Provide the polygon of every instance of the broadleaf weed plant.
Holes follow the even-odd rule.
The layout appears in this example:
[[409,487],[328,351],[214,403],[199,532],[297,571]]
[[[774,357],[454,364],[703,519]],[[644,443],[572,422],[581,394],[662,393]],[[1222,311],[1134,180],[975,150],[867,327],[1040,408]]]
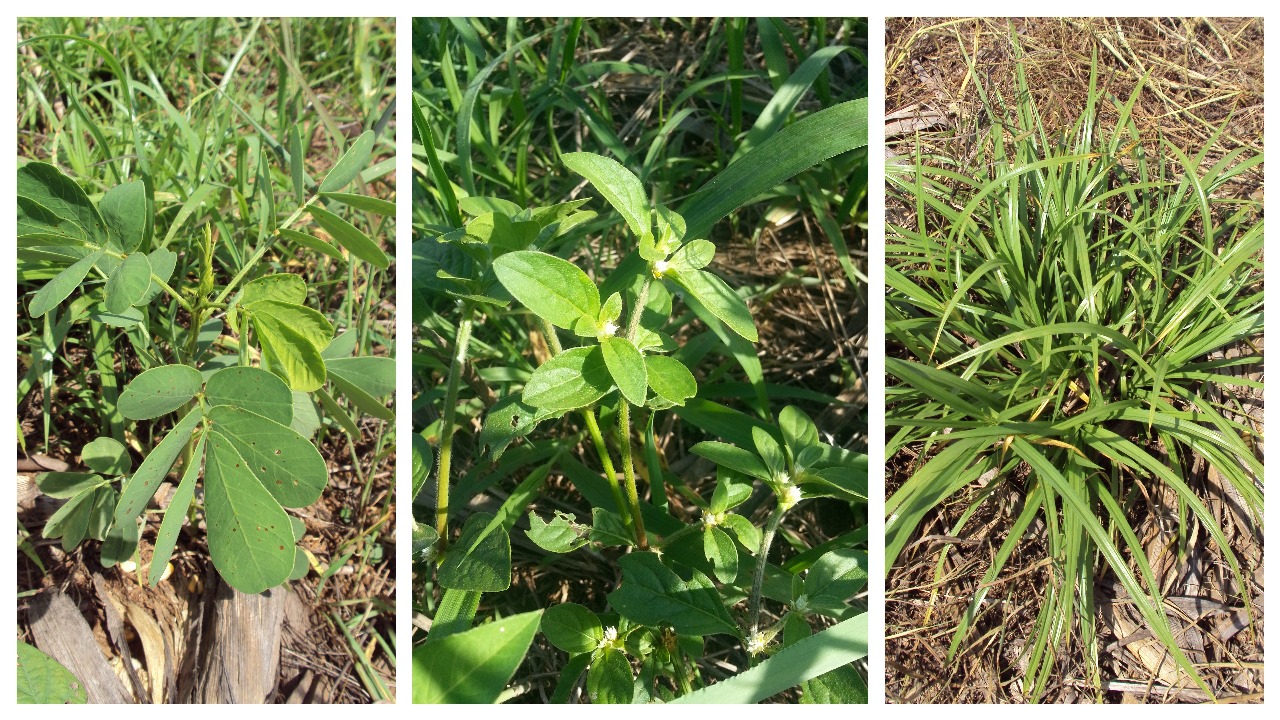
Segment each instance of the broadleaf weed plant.
[[[360,413],[384,420],[394,419],[384,402],[394,388],[394,359],[371,355],[371,316],[352,299],[346,314],[329,315],[314,283],[335,284],[351,295],[391,261],[378,242],[394,204],[362,192],[382,129],[378,115],[349,141],[337,161],[317,155],[303,139],[319,126],[299,117],[300,103],[281,94],[282,106],[270,112],[237,108],[226,96],[227,84],[205,88],[204,102],[179,101],[186,113],[159,97],[180,142],[152,148],[155,132],[138,112],[143,96],[118,57],[82,36],[44,33],[21,43],[37,52],[48,43],[80,44],[120,82],[102,87],[103,96],[128,107],[134,123],[98,150],[108,158],[92,174],[68,174],[60,157],[22,163],[17,172],[17,254],[24,307],[36,330],[24,339],[31,347],[30,387],[46,395],[46,443],[49,415],[59,415],[53,366],[74,362],[61,348],[82,338],[93,338],[102,434],[78,451],[87,470],[43,473],[36,480],[43,494],[66,500],[42,531],[70,552],[87,539],[101,541],[97,558],[106,569],[130,561],[152,587],[167,576],[181,530],[203,528],[211,562],[225,582],[243,593],[258,593],[309,573],[316,561],[299,545],[306,525],[284,509],[311,506],[329,483],[329,470],[315,439],[322,427],[340,428],[358,442]],[[172,471],[180,478],[148,549],[138,543],[149,530],[152,498]],[[247,122],[250,134],[226,143],[211,135],[206,146],[197,135],[228,132],[234,119]],[[322,268],[332,262],[341,270],[332,280]],[[232,177],[219,175],[225,160],[235,167]],[[321,170],[315,179],[309,166],[318,160]]]
[[[672,701],[756,702],[798,685],[809,701],[865,699],[865,682],[851,663],[865,655],[866,617],[847,602],[866,584],[866,552],[853,528],[838,541],[805,549],[783,568],[767,560],[787,513],[812,498],[833,498],[852,507],[866,503],[866,456],[823,441],[813,420],[795,405],[755,417],[700,398],[704,387],[695,374],[701,355],[680,338],[677,312],[689,313],[710,327],[699,343],[753,356],[760,332],[743,294],[710,268],[718,249],[706,236],[720,218],[803,170],[866,144],[865,101],[850,100],[750,136],[756,144],[678,207],[614,156],[562,149],[553,156],[555,174],[579,177],[599,198],[526,206],[509,197],[481,195],[470,172],[468,132],[457,130],[459,185],[443,159],[430,105],[415,93],[415,132],[423,151],[420,178],[437,221],[414,227],[415,320],[423,324],[420,362],[439,378],[418,397],[439,408],[437,419],[415,435],[415,482],[431,500],[415,523],[416,605],[430,616],[430,631],[414,651],[415,702],[492,702],[509,696],[505,687],[537,636],[566,657],[551,701],[566,702],[578,687],[595,703]],[[616,557],[615,579],[596,607],[564,601],[519,614],[488,618],[481,612],[483,596],[513,587],[513,552],[533,547],[551,564],[586,558]],[[693,444],[689,451],[710,461],[716,480],[709,494],[695,490],[669,470],[657,449],[655,421],[670,412],[721,437]],[[725,636],[752,668],[716,685],[702,672],[707,636]],[[590,506],[590,518],[548,507],[553,472],[568,480]],[[625,238],[617,260],[608,264],[580,253],[585,229]],[[463,95],[475,102],[491,70],[541,37],[518,38],[474,79]],[[478,428],[467,473],[455,473],[455,437],[466,424]],[[550,27],[568,64],[582,20]],[[491,487],[502,502],[463,514],[460,506]],[[685,520],[672,511],[670,492],[699,511]],[[787,610],[772,618],[762,612],[765,599],[783,604]],[[497,360],[507,368],[476,367],[479,356]],[[537,366],[518,371],[531,347]],[[467,101],[456,128],[470,125]],[[493,671],[482,678],[475,673],[481,662]],[[483,660],[471,648],[494,647]],[[433,330],[454,325],[451,339]],[[562,93],[573,87],[551,79]]]
[[[996,543],[961,621],[952,633],[948,662],[968,648],[979,629],[1001,624],[999,603],[986,602],[1019,544],[1040,539],[1050,562],[1038,616],[1021,652],[1023,695],[1036,701],[1065,663],[1063,647],[1079,647],[1088,683],[1102,697],[1098,616],[1107,604],[1131,603],[1165,651],[1176,682],[1213,695],[1168,622],[1169,561],[1185,562],[1192,543],[1208,543],[1224,571],[1214,597],[1251,608],[1249,581],[1209,504],[1211,497],[1232,496],[1260,531],[1263,517],[1261,427],[1241,409],[1239,391],[1262,386],[1246,375],[1263,360],[1254,343],[1262,331],[1262,223],[1260,203],[1223,195],[1225,184],[1264,160],[1240,147],[1211,162],[1221,131],[1192,153],[1164,139],[1140,136],[1130,113],[1144,86],[1122,101],[1099,91],[1095,51],[1086,106],[1071,130],[1059,138],[1046,129],[1018,64],[1018,97],[1008,101],[978,82],[989,122],[979,138],[977,157],[959,163],[918,153],[911,164],[887,166],[887,188],[909,222],[888,224],[886,332],[899,351],[887,359],[887,457],[910,452],[909,473],[886,502],[886,572],[892,572],[926,515],[943,503],[968,503],[946,535],[967,538],[979,509],[1003,496],[1015,498],[1006,539]],[[1136,531],[1138,518],[1152,512],[1167,514],[1170,540],[1151,547]],[[1116,121],[1103,128],[1100,110],[1109,103]],[[950,546],[944,546],[936,565],[941,577]]]

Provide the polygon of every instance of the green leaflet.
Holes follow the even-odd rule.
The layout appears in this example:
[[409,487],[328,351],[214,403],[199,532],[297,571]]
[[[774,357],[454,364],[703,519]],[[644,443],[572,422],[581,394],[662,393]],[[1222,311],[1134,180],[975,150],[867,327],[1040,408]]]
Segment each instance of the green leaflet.
[[868,648],[868,619],[865,613],[841,622],[832,627],[789,646],[756,666],[738,675],[676,699],[675,703],[703,703],[726,704],[757,703],[782,691],[866,656]]
[[233,405],[283,425],[291,424],[293,413],[293,396],[289,389],[279,377],[262,369],[253,367],[229,367],[218,371],[210,377],[205,388],[205,399],[210,406]]
[[537,315],[558,327],[572,329],[579,320],[595,324],[601,305],[599,291],[587,275],[575,265],[552,255],[533,251],[517,251],[504,254],[494,260],[493,267],[498,279],[511,295]]
[[605,337],[600,339],[600,345],[605,364],[623,396],[633,405],[643,405],[647,394],[648,381],[645,360],[629,340],[618,337]]
[[153,587],[157,585],[171,557],[188,510],[195,496],[196,480],[200,473],[200,465],[198,459],[204,457],[206,442],[206,437],[202,435],[193,454],[197,461],[190,463],[185,470],[167,508],[155,541],[148,578],[148,583]]
[[19,247],[42,246],[83,246],[87,240],[84,229],[72,221],[60,217],[30,198],[18,196],[17,201],[18,208],[17,237]]
[[710,459],[717,464],[746,474],[762,480],[772,480],[772,474],[755,454],[733,445],[716,441],[703,441],[693,446],[690,450],[694,453]]
[[143,242],[146,228],[147,206],[144,182],[140,181],[130,181],[115,186],[106,191],[98,205],[98,209],[104,221],[109,234],[125,253],[133,253]]
[[174,411],[186,404],[201,390],[203,379],[199,371],[187,365],[165,365],[145,371],[130,382],[120,396],[119,403],[120,412],[129,419],[138,420],[152,419]]
[[212,432],[207,434],[208,443],[205,458],[204,487],[205,511],[210,554],[216,568],[227,583],[244,593],[255,594],[284,582],[292,572],[294,563],[293,536],[287,515],[249,469],[250,465],[223,434]]
[[249,313],[264,356],[264,362],[272,371],[281,376],[292,390],[307,392],[317,390],[322,387],[327,375],[326,368],[321,352],[333,338],[333,329],[328,320],[319,312],[301,305],[289,304],[273,300],[263,300],[242,306]]
[[488,513],[474,513],[466,519],[460,538],[450,548],[439,569],[438,579],[441,586],[450,589],[481,592],[495,592],[507,589],[511,584],[511,553],[510,538],[501,524],[493,522],[496,516]]
[[413,702],[429,704],[492,703],[496,701],[524,657],[537,631],[542,610],[512,616],[417,646],[413,651]]
[[682,288],[737,334],[752,342],[758,342],[758,334],[751,315],[744,302],[723,280],[704,269],[673,273],[669,276]]
[[684,405],[685,401],[697,394],[697,384],[695,378],[686,366],[677,359],[663,355],[645,355],[644,360],[646,367],[649,386],[659,397],[675,405]]
[[84,686],[69,670],[52,658],[29,644],[19,641],[17,645],[17,667],[16,698],[17,704],[48,704],[53,705],[84,704],[88,701]]
[[375,241],[344,219],[328,211],[316,206],[311,206],[307,209],[311,215],[333,238],[336,242],[357,257],[381,269],[386,269],[391,261]]
[[868,578],[868,563],[866,551],[849,548],[839,548],[823,554],[810,568],[805,578],[804,591],[811,604],[821,607],[838,607],[844,604],[865,586]]
[[140,302],[151,286],[151,277],[152,271],[148,256],[138,251],[127,256],[109,275],[105,288],[105,304],[108,312],[119,313]]
[[587,690],[593,704],[631,704],[634,696],[634,679],[629,661],[624,653],[609,647],[588,667],[587,680]]
[[711,562],[717,579],[726,584],[730,584],[735,581],[738,573],[738,558],[737,549],[732,540],[725,532],[717,527],[704,528],[703,535],[704,554],[707,560]]
[[650,210],[644,188],[637,177],[615,160],[591,153],[577,152],[562,155],[562,162],[571,170],[585,177],[622,216],[633,233],[639,238],[651,236],[650,221]]
[[124,446],[113,438],[104,436],[96,439],[85,445],[81,452],[82,462],[93,470],[100,473],[111,475],[127,475],[132,468],[132,460]]
[[237,406],[219,405],[210,409],[208,413],[212,433],[234,448],[246,462],[246,471],[273,496],[276,502],[286,507],[305,507],[319,498],[327,482],[327,468],[319,452],[309,441],[287,426]]
[[526,384],[522,396],[522,401],[527,405],[544,410],[572,410],[592,404],[605,395],[614,386],[600,346],[569,349],[545,362],[535,371]]
[[202,412],[197,408],[187,413],[147,456],[134,474],[124,485],[115,513],[115,522],[120,523],[133,520],[141,514],[176,460],[202,418]]
[[661,563],[656,554],[651,552],[632,552],[617,561],[623,572],[622,585],[608,596],[611,606],[628,618],[639,623],[653,626],[670,625],[680,634],[697,635],[720,634],[738,635],[739,631],[722,602],[720,596],[708,578],[695,570],[691,581],[685,581]]
[[602,625],[598,617],[587,608],[572,602],[554,604],[545,610],[541,622],[541,629],[550,643],[571,655],[595,650],[604,637]]
[[74,225],[78,230],[77,235],[99,244],[105,241],[105,224],[100,214],[79,185],[53,165],[41,162],[31,162],[17,169],[17,195],[28,198],[54,215]]
[[81,285],[87,275],[103,254],[101,251],[91,253],[77,261],[50,280],[34,294],[28,308],[31,317],[41,317],[56,307]]
[[759,427],[753,427],[751,431],[756,449],[772,476],[776,477],[787,472],[787,462],[783,449],[769,432]]
[[370,130],[361,134],[347,149],[331,169],[320,184],[318,191],[322,193],[340,190],[352,182],[368,162],[371,156],[376,134]]

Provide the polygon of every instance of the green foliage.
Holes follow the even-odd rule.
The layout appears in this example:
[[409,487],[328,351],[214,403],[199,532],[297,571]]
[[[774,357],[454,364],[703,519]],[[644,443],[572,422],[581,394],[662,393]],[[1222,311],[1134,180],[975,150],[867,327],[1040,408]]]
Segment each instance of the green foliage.
[[522,660],[539,626],[542,610],[521,614],[489,623],[416,647],[413,653],[413,702],[418,703],[438,703],[463,704],[495,702]]
[[[966,643],[984,596],[1034,523],[1047,527],[1047,550],[1054,566],[1025,664],[1026,693],[1036,699],[1063,661],[1058,655],[1073,633],[1080,638],[1086,676],[1099,688],[1093,587],[1104,572],[1117,579],[1173,662],[1206,693],[1210,691],[1183,652],[1168,622],[1160,588],[1134,530],[1135,511],[1147,512],[1151,498],[1176,498],[1170,511],[1180,542],[1204,528],[1249,608],[1248,583],[1218,520],[1206,507],[1208,489],[1195,487],[1190,468],[1202,462],[1219,474],[1258,523],[1263,515],[1260,436],[1236,411],[1239,388],[1262,386],[1244,376],[1263,359],[1252,347],[1263,325],[1261,205],[1228,196],[1230,179],[1263,161],[1240,147],[1219,157],[1221,130],[1216,130],[1191,158],[1168,140],[1139,137],[1130,115],[1142,82],[1127,101],[1111,100],[1098,87],[1095,55],[1086,109],[1060,142],[1052,143],[1020,71],[1017,105],[1008,109],[979,82],[992,124],[976,139],[977,156],[959,169],[919,158],[887,175],[895,200],[915,210],[915,224],[888,226],[886,329],[900,351],[885,364],[895,384],[888,389],[888,453],[921,452],[909,477],[886,503],[886,570],[904,554],[927,512],[961,497],[969,506],[948,535],[965,537],[967,521],[984,501],[1007,486],[1026,499],[1007,539],[994,553],[963,620],[952,635],[951,658]],[[856,491],[838,474],[822,474],[822,481]],[[969,496],[963,492],[981,477],[986,490]],[[1103,116],[1116,118],[1112,129],[1098,127]],[[1020,128],[1011,142],[1006,127]]]
[[[456,652],[437,644],[487,626],[478,593],[503,591],[509,583],[511,558],[536,553],[543,568],[616,559],[621,578],[598,608],[560,602],[545,609],[541,627],[549,643],[567,654],[553,700],[562,703],[579,687],[594,704],[671,701],[711,682],[704,669],[708,642],[756,657],[779,630],[761,626],[760,602],[793,603],[789,584],[830,550],[860,551],[865,538],[843,537],[787,569],[769,563],[769,546],[786,511],[813,496],[862,514],[866,495],[866,456],[821,442],[811,420],[783,413],[797,427],[782,431],[769,416],[769,400],[754,342],[760,337],[750,306],[762,297],[762,287],[732,288],[716,266],[717,252],[764,203],[789,202],[804,174],[831,176],[830,188],[845,182],[866,141],[865,101],[830,98],[819,79],[847,47],[817,53],[750,135],[741,152],[704,161],[679,156],[691,105],[708,84],[690,85],[637,147],[622,143],[590,89],[593,72],[574,62],[580,32],[591,32],[588,21],[550,22],[539,35],[522,36],[519,24],[495,33],[492,21],[456,18],[415,23],[414,63],[431,63],[430,74],[415,73],[414,127],[417,143],[413,285],[418,332],[416,426],[438,443],[438,465],[423,494],[436,502],[414,508],[419,525],[435,520],[438,565],[415,565],[416,603],[434,622],[420,653]],[[710,499],[667,469],[673,447],[729,447]],[[784,615],[848,617],[866,570],[862,565],[827,567],[822,602]],[[759,402],[756,415],[702,423],[689,419],[714,407],[705,400],[741,368]],[[590,507],[590,517],[561,510],[563,482],[551,498],[529,482],[544,469],[556,469]],[[480,493],[505,499],[498,519],[472,511],[457,534],[456,509]],[[565,113],[586,125],[586,138],[569,147],[554,122]],[[793,120],[798,100],[816,85],[823,86],[823,109]],[[641,492],[633,447],[640,437],[648,497]],[[677,491],[682,504],[703,510],[700,522],[675,512]],[[545,462],[510,494],[508,477]],[[752,422],[769,431],[750,451]],[[813,698],[846,699],[850,694],[813,690]],[[846,588],[851,593],[832,605],[825,600]],[[663,199],[690,197],[677,209]],[[846,666],[863,655],[847,652]],[[628,63],[606,63],[625,73]]]
[[[296,547],[302,531],[284,510],[314,504],[329,481],[316,434],[333,429],[361,435],[352,417],[361,411],[382,419],[393,417],[385,402],[394,389],[394,360],[368,355],[381,338],[372,305],[357,298],[382,287],[382,277],[347,260],[387,269],[390,260],[379,244],[388,226],[371,219],[395,207],[367,192],[391,170],[372,161],[391,151],[376,106],[359,108],[368,129],[349,143],[299,68],[313,64],[282,51],[270,102],[244,98],[236,63],[258,61],[259,30],[275,34],[290,28],[254,21],[237,29],[240,51],[226,68],[222,84],[173,101],[164,94],[208,79],[201,71],[178,81],[171,75],[222,51],[180,49],[195,34],[221,48],[224,31],[216,22],[192,21],[175,39],[140,30],[136,43],[108,49],[83,32],[32,34],[32,28],[58,25],[34,20],[24,26],[23,51],[46,61],[47,73],[22,85],[32,113],[55,125],[43,150],[58,163],[24,159],[17,171],[18,270],[30,371],[20,396],[39,386],[46,394],[46,425],[54,412],[82,427],[101,427],[103,435],[75,449],[91,473],[45,474],[37,482],[65,501],[43,529],[70,550],[85,540],[100,540],[99,559],[107,567],[136,557],[139,533],[152,520],[147,508],[161,483],[175,471],[181,478],[159,524],[147,578],[156,585],[179,542],[182,525],[204,526],[209,556],[225,581],[243,592],[258,593],[306,572],[306,558]],[[139,48],[172,42],[164,54],[176,67],[145,67],[146,92],[113,51],[134,59],[150,57]],[[338,159],[311,157],[330,170],[318,184],[307,172],[315,135],[324,136],[319,146],[347,148]],[[63,118],[43,114],[42,97],[52,90],[60,97],[86,98]],[[67,385],[101,396],[52,395],[53,382],[70,372]],[[298,229],[309,218],[349,254]],[[73,67],[90,66],[97,67],[91,89]],[[64,347],[90,350],[87,361],[61,355]],[[371,99],[379,95],[377,74],[366,77]],[[320,248],[339,264],[310,254]]]
[[87,700],[86,691],[77,678],[65,667],[38,649],[24,642],[17,642],[17,672],[16,699],[19,704],[85,704]]

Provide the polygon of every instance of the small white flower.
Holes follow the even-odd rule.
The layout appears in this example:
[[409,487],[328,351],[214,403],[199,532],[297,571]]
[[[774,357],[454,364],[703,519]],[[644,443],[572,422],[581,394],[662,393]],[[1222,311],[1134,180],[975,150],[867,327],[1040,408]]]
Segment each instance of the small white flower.
[[747,645],[747,650],[752,656],[757,655],[763,652],[767,644],[767,640],[762,632],[757,631],[749,637]]
[[785,472],[781,472],[775,476],[775,480],[779,485],[784,486],[790,483],[790,479],[789,474]]
[[722,513],[704,512],[701,519],[704,527],[709,528],[719,525],[723,519]]
[[611,337],[615,336],[620,327],[614,321],[606,321],[600,329],[599,333],[601,337]]
[[598,644],[597,649],[602,650],[615,644],[617,640],[618,633],[616,627],[610,626],[604,629],[602,640]]
[[809,607],[807,595],[802,594],[793,602],[792,607],[795,612],[804,613],[808,611]]
[[656,277],[661,277],[668,272],[670,265],[666,260],[660,260],[653,263],[653,275]]
[[802,493],[800,487],[793,485],[786,485],[782,490],[780,497],[780,503],[784,509],[789,509],[797,504],[802,498]]

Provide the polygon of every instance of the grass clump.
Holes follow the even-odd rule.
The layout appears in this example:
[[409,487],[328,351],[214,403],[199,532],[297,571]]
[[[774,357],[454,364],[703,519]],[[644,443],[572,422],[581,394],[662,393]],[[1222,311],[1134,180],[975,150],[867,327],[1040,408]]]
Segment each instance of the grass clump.
[[[912,163],[888,167],[890,197],[910,219],[888,222],[886,330],[899,351],[887,359],[887,457],[910,470],[886,503],[886,569],[891,571],[929,513],[962,497],[960,515],[943,533],[952,538],[972,536],[991,503],[1007,499],[1006,537],[983,553],[990,560],[951,638],[947,662],[991,636],[974,628],[1001,624],[989,599],[992,586],[1022,543],[1041,542],[1048,557],[1043,596],[1019,658],[1022,696],[1037,701],[1064,665],[1063,648],[1079,646],[1087,684],[1100,700],[1104,685],[1097,616],[1131,604],[1166,654],[1156,662],[1159,684],[1214,694],[1201,676],[1202,654],[1195,661],[1176,635],[1163,602],[1177,570],[1207,535],[1225,569],[1216,599],[1250,606],[1249,584],[1209,498],[1235,497],[1241,514],[1260,529],[1263,509],[1260,422],[1245,412],[1242,394],[1262,387],[1247,376],[1261,364],[1263,224],[1259,202],[1221,196],[1223,186],[1263,161],[1243,147],[1217,156],[1221,127],[1193,154],[1167,140],[1140,134],[1131,114],[1144,85],[1122,102],[1099,91],[1095,51],[1084,110],[1068,132],[1057,136],[1047,129],[1018,62],[1016,98],[977,85],[989,124],[979,130],[976,154],[966,162],[916,153]],[[1155,515],[1174,538],[1157,544],[1143,530]],[[1114,110],[1115,122],[1104,129],[1098,118],[1102,109]],[[938,558],[934,580],[943,576],[950,544]]]

